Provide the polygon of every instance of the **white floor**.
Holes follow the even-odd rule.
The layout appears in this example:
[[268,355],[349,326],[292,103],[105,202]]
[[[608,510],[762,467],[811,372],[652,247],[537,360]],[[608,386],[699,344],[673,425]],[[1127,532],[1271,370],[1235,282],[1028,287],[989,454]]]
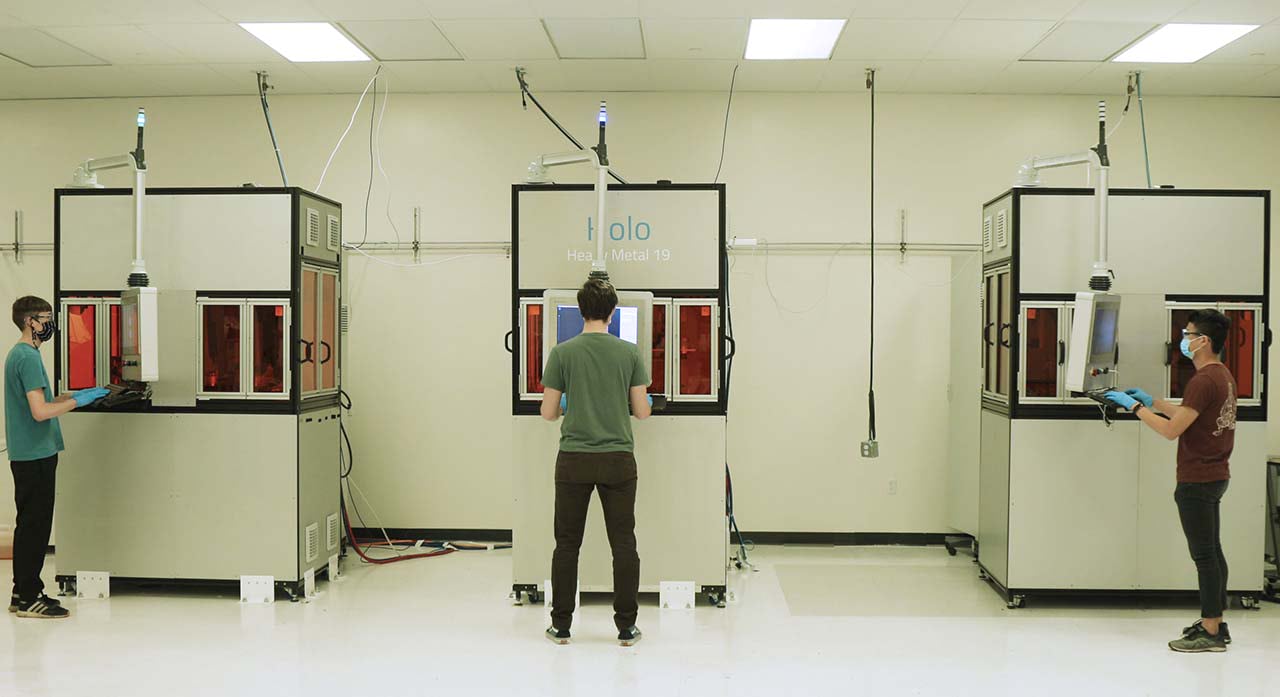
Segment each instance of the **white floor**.
[[[660,612],[653,597],[642,600],[643,643],[628,650],[615,645],[608,599],[587,598],[569,647],[554,646],[541,637],[546,621],[543,608],[511,606],[509,552],[474,552],[374,568],[349,559],[339,582],[320,584],[321,595],[310,603],[242,606],[231,592],[118,590],[106,601],[65,601],[75,614],[66,621],[0,620],[0,696],[389,695],[818,695],[1230,695],[1280,695],[1280,606],[1264,603],[1261,611],[1235,611],[1228,616],[1236,644],[1226,654],[1178,655],[1164,645],[1198,613],[1189,602],[1035,603],[1013,612],[981,581],[967,557],[949,558],[941,548],[759,548],[751,555],[760,570],[732,572],[733,601],[726,610],[703,606],[692,612]],[[9,578],[9,562],[0,562],[0,578]]]

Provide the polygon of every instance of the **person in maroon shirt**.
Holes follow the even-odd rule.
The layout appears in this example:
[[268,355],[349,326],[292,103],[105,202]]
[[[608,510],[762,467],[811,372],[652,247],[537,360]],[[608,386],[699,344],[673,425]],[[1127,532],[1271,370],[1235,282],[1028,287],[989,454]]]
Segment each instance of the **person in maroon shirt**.
[[1230,480],[1229,461],[1233,449],[1236,424],[1237,391],[1234,379],[1220,359],[1230,328],[1230,319],[1214,309],[1194,312],[1182,333],[1181,350],[1197,369],[1185,388],[1181,404],[1157,400],[1138,388],[1106,394],[1108,400],[1135,413],[1142,422],[1169,440],[1177,439],[1177,485],[1174,496],[1192,559],[1197,567],[1202,619],[1183,630],[1183,636],[1169,643],[1171,649],[1182,652],[1224,651],[1231,640],[1223,615],[1227,602],[1228,567],[1220,542],[1220,503]]

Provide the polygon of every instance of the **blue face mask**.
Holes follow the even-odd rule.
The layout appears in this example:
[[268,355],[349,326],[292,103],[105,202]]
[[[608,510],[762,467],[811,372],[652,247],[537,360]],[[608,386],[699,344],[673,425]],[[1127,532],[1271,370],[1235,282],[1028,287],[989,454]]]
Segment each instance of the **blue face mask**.
[[1190,339],[1187,337],[1183,337],[1180,343],[1180,349],[1183,355],[1189,359],[1194,359],[1194,355],[1190,348]]

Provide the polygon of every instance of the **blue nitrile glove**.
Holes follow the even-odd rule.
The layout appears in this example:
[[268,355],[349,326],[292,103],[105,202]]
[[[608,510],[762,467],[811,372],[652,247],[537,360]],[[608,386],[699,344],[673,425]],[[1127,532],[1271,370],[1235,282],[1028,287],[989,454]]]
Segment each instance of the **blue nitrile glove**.
[[560,404],[560,408],[562,413],[567,413],[567,393],[562,393]]
[[72,396],[78,408],[82,408],[88,406],[109,394],[109,389],[95,387],[74,392]]
[[1138,387],[1125,390],[1125,394],[1126,394],[1140,402],[1148,408],[1153,408],[1153,397]]
[[1127,410],[1132,410],[1138,405],[1138,400],[1122,392],[1113,390],[1105,393],[1104,397],[1116,405]]
[[652,395],[646,395],[648,402],[649,406],[652,407],[653,405],[653,399]]

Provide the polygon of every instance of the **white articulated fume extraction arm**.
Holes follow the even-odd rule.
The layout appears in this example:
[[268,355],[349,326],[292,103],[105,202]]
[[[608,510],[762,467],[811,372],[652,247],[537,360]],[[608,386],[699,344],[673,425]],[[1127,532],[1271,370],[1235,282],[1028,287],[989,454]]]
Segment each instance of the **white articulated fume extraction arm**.
[[86,160],[75,170],[71,188],[103,188],[96,178],[99,171],[127,167],[133,169],[133,221],[134,233],[132,257],[126,283],[127,288],[121,294],[122,320],[122,371],[124,380],[135,382],[153,382],[159,379],[158,360],[158,303],[157,290],[151,287],[143,252],[147,168],[144,149],[145,110],[140,108],[137,113],[137,138],[135,150],[121,155]]
[[1015,186],[1032,187],[1040,186],[1039,170],[1044,169],[1084,164],[1097,171],[1094,178],[1095,200],[1095,227],[1097,243],[1097,250],[1088,285],[1094,291],[1109,292],[1114,274],[1108,263],[1108,252],[1109,234],[1108,223],[1109,213],[1108,209],[1109,161],[1106,142],[1106,101],[1098,101],[1099,142],[1095,147],[1076,153],[1046,157],[1031,157],[1019,167]]
[[590,277],[609,281],[604,250],[605,233],[608,228],[605,216],[606,209],[607,179],[610,173],[605,136],[606,132],[607,114],[606,102],[601,100],[598,115],[598,144],[588,149],[542,155],[533,160],[529,166],[527,181],[531,183],[545,183],[549,180],[547,171],[549,167],[581,163],[592,163],[596,169],[596,177],[595,190],[597,195],[596,226],[595,224],[597,249],[592,261]]

